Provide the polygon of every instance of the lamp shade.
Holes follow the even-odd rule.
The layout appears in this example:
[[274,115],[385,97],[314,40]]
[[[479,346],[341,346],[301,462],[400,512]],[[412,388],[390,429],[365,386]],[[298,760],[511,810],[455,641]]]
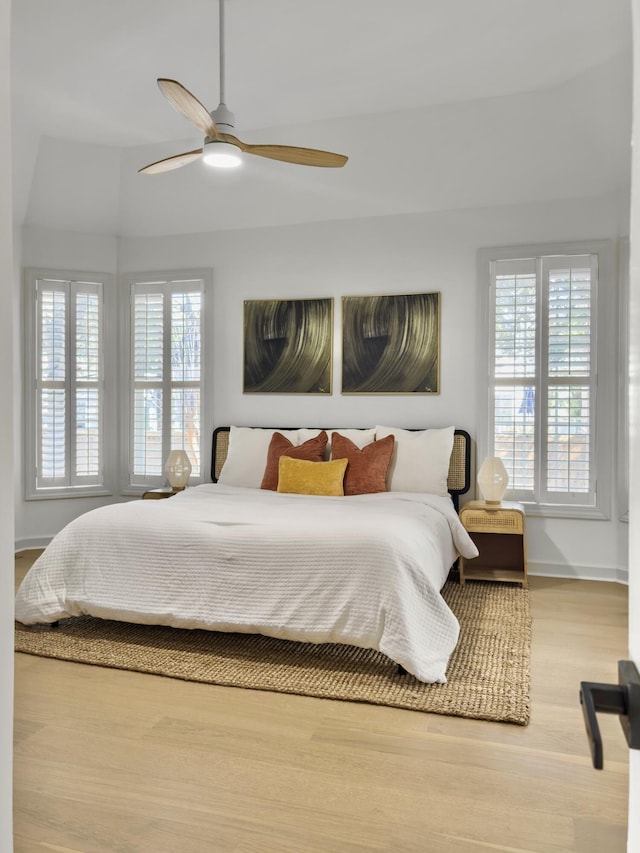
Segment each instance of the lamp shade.
[[165,464],[164,471],[168,481],[172,488],[177,491],[182,490],[186,487],[193,467],[185,450],[171,450]]
[[478,472],[477,479],[478,485],[483,498],[488,504],[499,504],[502,500],[507,489],[509,481],[508,474],[502,460],[498,457],[487,457],[483,462]]

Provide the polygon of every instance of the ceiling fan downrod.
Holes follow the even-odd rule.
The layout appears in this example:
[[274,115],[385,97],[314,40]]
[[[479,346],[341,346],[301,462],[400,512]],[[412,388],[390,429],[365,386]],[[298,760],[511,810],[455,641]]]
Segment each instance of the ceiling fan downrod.
[[227,107],[225,97],[226,74],[225,71],[225,0],[218,0],[219,4],[219,106],[210,114],[221,132],[233,134],[235,127],[235,116]]

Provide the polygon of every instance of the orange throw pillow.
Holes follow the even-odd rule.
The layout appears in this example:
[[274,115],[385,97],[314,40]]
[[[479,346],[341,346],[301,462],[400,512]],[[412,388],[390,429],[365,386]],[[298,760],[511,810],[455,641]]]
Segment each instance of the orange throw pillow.
[[284,455],[293,458],[316,462],[323,462],[328,438],[327,433],[322,430],[318,435],[298,446],[293,445],[291,441],[277,431],[273,434],[268,450],[266,466],[261,486],[262,489],[276,491],[278,486],[279,468],[279,458]]
[[344,480],[344,495],[356,495],[389,491],[387,485],[387,475],[393,451],[395,439],[393,434],[367,445],[361,450],[351,440],[334,431],[332,438],[332,459],[347,458],[348,464]]

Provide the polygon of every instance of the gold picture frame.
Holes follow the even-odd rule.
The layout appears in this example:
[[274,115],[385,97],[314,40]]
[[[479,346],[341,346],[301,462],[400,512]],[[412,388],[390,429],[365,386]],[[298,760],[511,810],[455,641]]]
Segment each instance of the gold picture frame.
[[370,296],[342,296],[342,394],[440,394],[440,292]]
[[245,300],[243,322],[243,393],[318,394],[332,394],[333,316],[333,298],[306,299]]

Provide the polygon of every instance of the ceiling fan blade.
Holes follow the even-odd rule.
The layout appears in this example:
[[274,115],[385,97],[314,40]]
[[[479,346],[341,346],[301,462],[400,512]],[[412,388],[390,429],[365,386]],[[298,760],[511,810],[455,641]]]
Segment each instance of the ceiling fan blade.
[[152,163],[138,170],[139,173],[150,174],[155,174],[172,170],[188,164],[199,158],[202,154],[202,148],[196,150],[172,156]]
[[218,130],[208,110],[193,94],[177,81],[165,78],[158,78],[157,82],[161,92],[176,110],[180,112],[208,137],[216,139],[218,135]]
[[348,160],[347,156],[320,150],[293,146],[271,145],[256,145],[245,143],[235,137],[228,134],[220,134],[220,138],[237,145],[243,152],[276,160],[302,165],[324,167],[343,167]]

